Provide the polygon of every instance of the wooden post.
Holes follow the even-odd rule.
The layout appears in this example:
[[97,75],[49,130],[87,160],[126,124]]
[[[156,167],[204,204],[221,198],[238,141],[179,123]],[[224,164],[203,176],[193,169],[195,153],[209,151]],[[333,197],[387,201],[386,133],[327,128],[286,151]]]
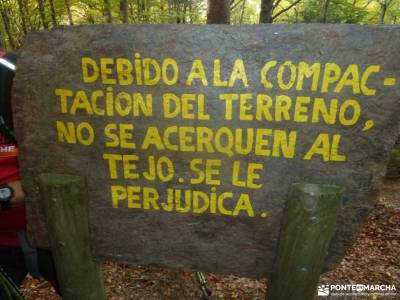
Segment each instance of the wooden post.
[[88,203],[86,185],[83,177],[57,174],[43,174],[39,176],[39,184],[41,200],[41,204],[45,213],[50,242],[53,255],[55,262],[63,300],[106,300],[104,287],[100,265],[92,257],[89,241],[88,218]]
[[319,277],[323,267],[324,261],[329,244],[334,231],[338,215],[341,208],[343,189],[339,187],[330,185],[305,184],[301,183],[292,185],[288,196],[283,218],[277,256],[275,263],[274,272],[268,287],[268,300],[310,300],[314,298],[317,288]]

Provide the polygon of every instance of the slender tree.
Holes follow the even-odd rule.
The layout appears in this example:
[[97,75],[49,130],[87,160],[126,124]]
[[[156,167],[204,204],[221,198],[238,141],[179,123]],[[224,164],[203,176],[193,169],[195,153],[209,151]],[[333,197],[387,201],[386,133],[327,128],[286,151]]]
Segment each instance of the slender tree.
[[41,21],[44,28],[47,29],[49,28],[47,20],[46,21],[45,5],[43,0],[37,0],[39,12]]
[[[17,43],[12,31],[11,25],[11,21],[8,13],[10,9],[9,9],[8,5],[6,8],[6,4],[10,4],[4,1],[0,1],[0,12],[3,22],[4,29],[6,34],[7,34],[8,40],[8,42],[12,49],[14,49],[17,47]],[[6,44],[3,46],[6,47]]]
[[2,26],[0,24],[0,50],[5,51],[7,51],[6,43],[4,34],[3,34],[2,30]]
[[322,14],[321,21],[322,23],[326,23],[327,19],[328,12],[329,6],[331,0],[325,0],[322,11],[321,16]]
[[150,17],[148,12],[149,8],[149,4],[147,0],[137,0],[137,12],[138,20],[141,22],[146,23],[149,21],[149,17]]
[[192,24],[193,22],[193,0],[189,0],[188,6],[189,14],[189,23]]
[[128,1],[126,0],[120,0],[120,17],[122,22],[124,23],[128,23],[129,22],[129,18]]
[[54,2],[53,0],[49,0],[50,5],[50,9],[52,21],[53,26],[57,26],[56,12],[55,11]]
[[385,18],[387,11],[392,4],[393,4],[394,0],[377,0],[378,3],[380,7],[380,13],[379,22],[380,24],[384,24]]
[[243,23],[245,8],[246,4],[246,0],[243,0],[242,3],[241,13],[240,16],[240,20],[239,24],[242,24]]
[[24,35],[28,32],[27,23],[26,6],[26,2],[22,0],[18,0],[17,2],[21,20],[22,30],[24,34]]
[[27,31],[28,31],[32,30],[33,26],[30,17],[30,11],[28,5],[28,0],[22,0],[22,5],[25,17],[27,27]]
[[207,19],[207,24],[230,24],[230,0],[208,0]]
[[183,4],[182,19],[182,23],[184,23],[185,25],[186,21],[186,17],[188,8],[188,4],[187,1],[184,1]]
[[104,0],[104,13],[106,17],[106,22],[108,23],[112,23],[112,18],[111,5],[109,0]]
[[69,21],[69,23],[72,27],[74,24],[72,14],[70,0],[65,0],[65,6],[66,8]]

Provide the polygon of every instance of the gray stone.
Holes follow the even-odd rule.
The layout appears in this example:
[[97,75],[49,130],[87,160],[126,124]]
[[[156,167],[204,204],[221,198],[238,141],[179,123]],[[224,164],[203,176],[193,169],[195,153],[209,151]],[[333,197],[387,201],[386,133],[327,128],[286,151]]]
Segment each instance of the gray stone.
[[[400,77],[400,28],[392,26],[314,25],[205,26],[166,26],[162,25],[118,26],[99,25],[93,26],[61,27],[48,31],[29,34],[21,49],[14,89],[14,107],[16,131],[20,149],[20,162],[24,188],[29,196],[27,206],[30,240],[37,246],[47,246],[46,232],[38,199],[37,178],[40,173],[51,172],[86,176],[90,202],[90,228],[94,251],[97,257],[137,264],[261,277],[271,273],[279,236],[282,212],[289,186],[296,182],[333,184],[345,187],[346,191],[342,213],[328,254],[326,268],[330,267],[342,257],[374,203],[374,196],[379,188],[389,154],[399,133],[400,99],[399,81]],[[216,131],[220,127],[231,129],[261,128],[297,132],[294,158],[240,154],[229,156],[223,153],[199,153],[139,148],[149,126],[156,126],[162,133],[168,126],[206,126]],[[301,96],[309,96],[312,104],[320,96],[328,105],[338,98],[339,108],[347,99],[355,99],[361,108],[360,119],[353,125],[302,122],[257,120],[241,121],[237,115],[239,102],[234,100],[232,121],[225,118],[225,102],[218,99],[221,93],[252,93],[254,97],[248,104],[253,105],[248,114],[255,111],[257,93],[272,96],[275,105],[277,95],[286,95],[293,100],[293,108]],[[112,208],[110,185],[153,187],[164,200],[168,188],[190,189],[206,192],[209,196],[214,186],[217,193],[232,192],[235,200],[225,200],[224,205],[231,212],[240,194],[248,194],[255,216],[250,218],[243,210],[237,217],[208,211],[203,213],[127,208],[127,201],[121,201],[118,208]],[[101,57],[125,58],[133,62],[135,53],[161,61],[168,57],[174,58],[179,66],[179,80],[174,86],[160,83],[155,86],[104,84],[99,79],[93,83],[83,83],[81,57],[90,57],[97,60]],[[290,89],[279,88],[276,66],[267,75],[274,88],[266,88],[260,81],[261,70],[266,62],[276,60],[278,65],[290,60],[297,71],[300,62],[321,63],[321,75],[327,63],[336,63],[344,73],[350,64],[358,65],[360,77],[369,65],[380,65],[380,70],[369,77],[366,86],[377,91],[375,95],[365,95],[365,88],[359,93],[348,86],[337,92],[333,91],[337,83],[331,84],[326,92],[321,89],[321,77],[315,92],[308,79],[301,90],[296,90],[297,80]],[[90,93],[95,90],[105,91],[110,85],[114,92],[149,93],[153,95],[154,113],[152,117],[114,116],[89,115],[80,108],[74,115],[61,112],[60,98],[54,91],[59,88]],[[208,121],[177,118],[163,119],[162,95],[166,93],[204,93],[206,113],[211,116]],[[56,122],[88,122],[94,128],[95,140],[90,146],[58,142]],[[103,157],[103,153],[134,154],[140,157],[137,167],[140,179],[123,179],[123,173],[119,169],[119,179],[110,179],[108,162]],[[189,184],[189,179],[197,176],[188,166],[193,158],[221,160],[220,185]],[[331,141],[335,133],[341,136],[337,152],[346,156],[346,161],[323,161],[321,155],[314,155],[311,160],[302,159],[320,133],[327,133]],[[133,124],[136,149],[105,147],[104,126],[109,123]],[[174,162],[175,174],[170,182],[145,180],[142,175],[149,155],[169,157]],[[213,87],[213,60],[221,59],[222,79],[229,78],[234,60],[243,59],[250,87],[244,87],[239,79],[234,87]],[[245,172],[248,163],[262,163],[261,178],[254,181],[263,187],[256,189],[232,186],[233,161],[241,161],[241,172]],[[185,84],[193,59],[201,59],[204,64],[209,85],[204,87],[198,79],[191,87]],[[290,85],[289,67],[282,76],[283,86]],[[367,131],[362,130],[371,119],[375,125]],[[350,108],[343,118],[351,119],[353,112]],[[113,69],[106,77],[116,78]]]

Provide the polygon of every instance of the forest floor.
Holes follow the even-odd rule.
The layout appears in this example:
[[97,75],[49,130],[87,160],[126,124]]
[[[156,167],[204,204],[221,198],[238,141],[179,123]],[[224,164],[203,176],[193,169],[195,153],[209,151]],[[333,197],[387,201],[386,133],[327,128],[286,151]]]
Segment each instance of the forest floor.
[[[370,215],[353,246],[349,248],[341,262],[336,269],[322,275],[320,279],[320,284],[385,284],[396,285],[398,294],[390,299],[400,299],[400,180],[386,180],[375,208]],[[174,299],[192,300],[203,299],[198,280],[193,273],[172,270],[137,267],[112,263],[105,263],[103,268],[105,280],[106,290],[109,300],[122,300],[127,299],[154,300]],[[206,273],[207,287],[212,291],[211,300],[218,299],[247,299],[251,300],[264,299],[267,287],[265,280],[258,280],[233,276],[217,275]],[[27,277],[22,286],[22,291],[28,300],[56,300],[60,299],[49,284],[45,281]],[[370,299],[389,299],[382,297],[374,297]],[[354,299],[367,299],[367,297],[358,297]]]

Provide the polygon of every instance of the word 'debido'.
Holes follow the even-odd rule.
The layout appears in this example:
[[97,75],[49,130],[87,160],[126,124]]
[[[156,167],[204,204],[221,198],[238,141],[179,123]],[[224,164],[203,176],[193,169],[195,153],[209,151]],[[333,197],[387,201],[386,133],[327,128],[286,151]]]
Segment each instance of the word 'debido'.
[[161,79],[166,85],[172,85],[177,83],[179,71],[178,66],[175,60],[170,58],[165,59],[160,63],[152,58],[141,58],[140,54],[136,52],[133,62],[125,58],[100,58],[98,62],[90,57],[83,57],[81,61],[82,65],[82,70],[83,82],[88,83],[92,83],[100,79],[103,84],[109,84],[130,85],[134,83],[138,85],[157,85]]
[[[136,53],[134,59],[104,57],[97,60],[89,57],[82,57],[81,62],[83,83],[93,83],[99,80],[104,84],[125,86],[134,84],[139,86],[143,85],[152,86],[162,83],[169,86],[177,83],[179,79],[180,69],[176,60],[172,58],[165,58],[161,60],[157,60],[153,58],[141,58],[140,54]],[[215,59],[213,63],[213,79],[210,85],[224,87],[231,87],[236,85],[237,81],[242,83],[243,86],[248,87],[249,85],[243,60],[238,58],[233,62],[227,79],[223,79],[221,72],[221,59]],[[186,78],[186,85],[191,86],[198,81],[204,86],[209,86],[209,79],[206,71],[207,69],[201,59],[193,59],[190,70]]]

